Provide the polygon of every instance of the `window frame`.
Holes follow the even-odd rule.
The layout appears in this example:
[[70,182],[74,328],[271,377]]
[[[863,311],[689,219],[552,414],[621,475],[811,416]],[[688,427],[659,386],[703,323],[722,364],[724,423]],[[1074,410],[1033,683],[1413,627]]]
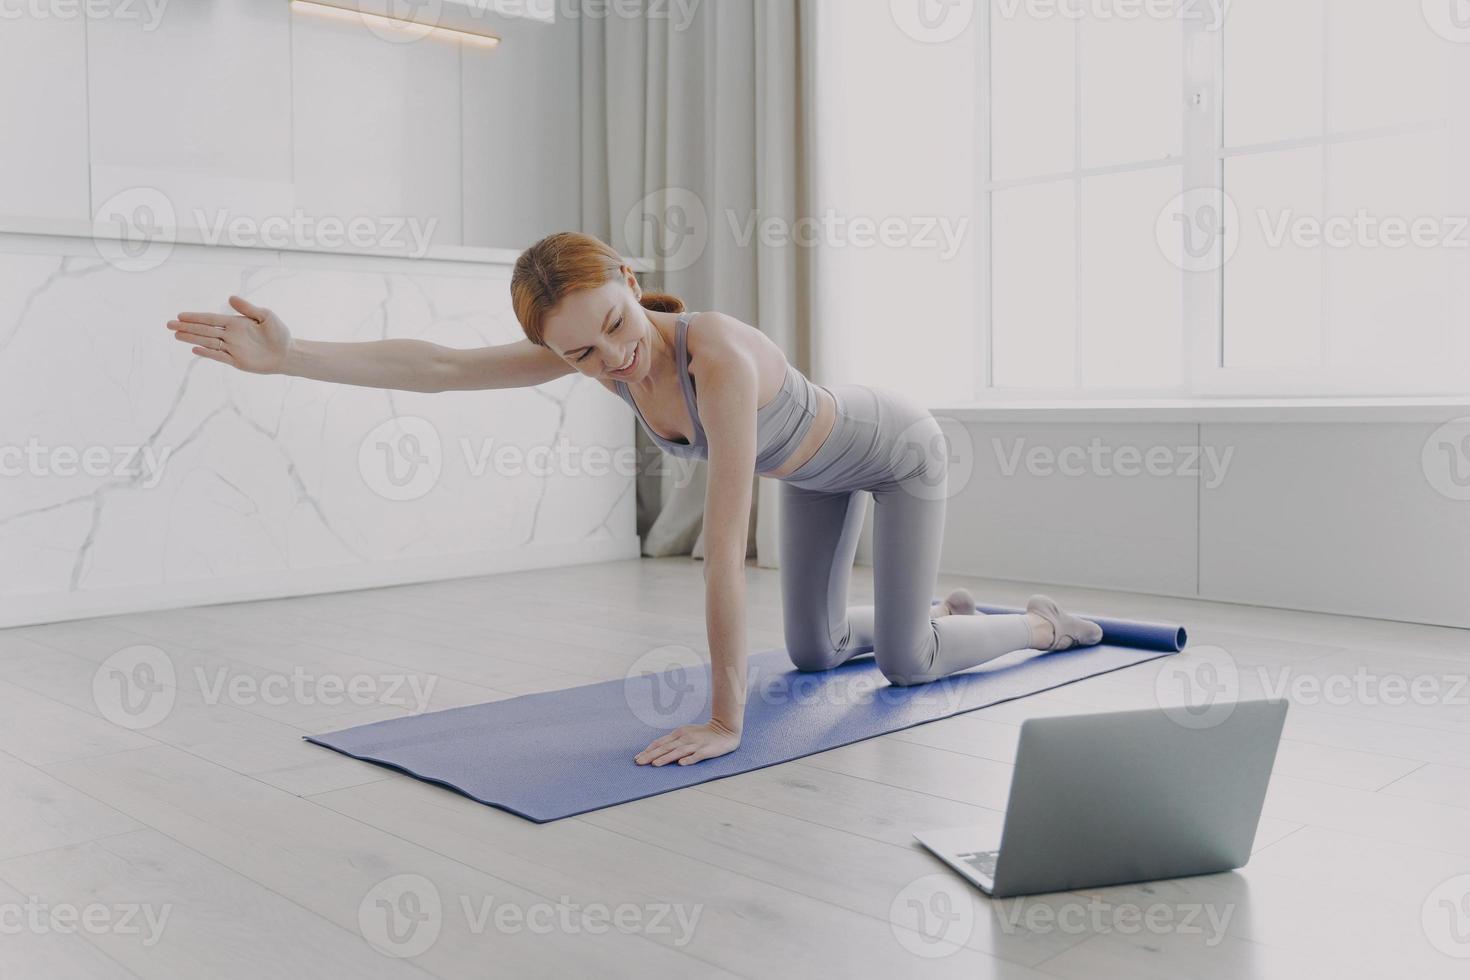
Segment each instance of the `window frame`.
[[[1083,387],[1082,336],[1085,325],[1079,281],[1079,308],[1074,316],[1075,343],[1074,376],[1071,386],[1010,388],[995,386],[993,283],[993,194],[1016,186],[1065,180],[1079,187],[1085,177],[1181,166],[1181,193],[1191,192],[1223,212],[1226,161],[1234,157],[1298,148],[1321,147],[1323,154],[1323,188],[1326,195],[1331,145],[1451,127],[1450,120],[1334,134],[1329,127],[1329,92],[1324,80],[1322,132],[1317,135],[1255,146],[1225,146],[1225,21],[1216,29],[1202,17],[1181,17],[1183,101],[1182,156],[1085,169],[1081,165],[1081,71],[1076,72],[1074,166],[1071,172],[995,181],[992,174],[991,133],[992,72],[991,29],[992,0],[979,0],[976,12],[977,61],[975,202],[978,231],[976,290],[978,350],[982,362],[976,374],[976,401],[1262,397],[1416,397],[1460,395],[1470,391],[1470,325],[1454,330],[1457,289],[1466,289],[1453,274],[1450,280],[1448,358],[1420,369],[1378,370],[1323,367],[1248,368],[1224,366],[1226,262],[1214,262],[1208,271],[1182,271],[1182,384],[1151,387]],[[1075,19],[1075,61],[1080,66],[1083,53],[1083,18]],[[1320,326],[1324,356],[1331,329],[1330,310],[1324,309]],[[1324,33],[1330,29],[1330,6],[1324,6]],[[1330,72],[1329,55],[1324,54],[1324,77]],[[1322,254],[1324,274],[1332,255]],[[1075,219],[1079,231],[1082,218],[1079,206]],[[1220,235],[1214,248],[1224,247]]]

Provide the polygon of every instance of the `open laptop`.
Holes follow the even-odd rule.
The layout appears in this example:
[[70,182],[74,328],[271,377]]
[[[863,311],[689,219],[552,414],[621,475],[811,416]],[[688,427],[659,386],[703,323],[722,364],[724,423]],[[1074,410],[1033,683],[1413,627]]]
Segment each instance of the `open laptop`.
[[1220,723],[1205,725],[1180,714],[1185,708],[1153,709],[1033,719],[1023,722],[1001,840],[972,827],[915,833],[923,845],[990,896],[1004,897],[1222,872],[1243,866],[1249,858],[1287,709],[1285,700],[1238,701]]

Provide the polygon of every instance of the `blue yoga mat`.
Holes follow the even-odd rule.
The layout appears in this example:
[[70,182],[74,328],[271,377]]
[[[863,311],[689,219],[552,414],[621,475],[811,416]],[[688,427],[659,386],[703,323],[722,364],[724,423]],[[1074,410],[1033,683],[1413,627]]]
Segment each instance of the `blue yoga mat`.
[[[651,740],[678,726],[708,718],[709,666],[676,666],[656,672],[632,672],[628,678],[377,722],[305,739],[309,742],[446,787],[479,802],[542,823],[797,759],[814,753],[1047,690],[1178,652],[1186,641],[1184,628],[1173,625],[1101,619],[1089,616],[1105,628],[1101,645],[1047,654],[1025,650],[929,684],[901,688],[887,683],[869,653],[827,672],[794,671],[784,650],[765,651],[749,657],[749,692],[741,747],[734,753],[692,765],[638,766],[632,760]],[[985,605],[979,611],[992,614],[1022,611]]]

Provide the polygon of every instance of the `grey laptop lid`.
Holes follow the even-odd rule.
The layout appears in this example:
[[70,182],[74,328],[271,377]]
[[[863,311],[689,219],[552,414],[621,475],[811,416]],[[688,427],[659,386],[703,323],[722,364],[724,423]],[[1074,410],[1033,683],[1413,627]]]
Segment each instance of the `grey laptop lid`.
[[1240,701],[1222,722],[1198,728],[1174,711],[1155,709],[1027,720],[1023,723],[992,892],[999,897],[1212,873],[1241,867],[1249,857],[1287,708],[1285,700]]

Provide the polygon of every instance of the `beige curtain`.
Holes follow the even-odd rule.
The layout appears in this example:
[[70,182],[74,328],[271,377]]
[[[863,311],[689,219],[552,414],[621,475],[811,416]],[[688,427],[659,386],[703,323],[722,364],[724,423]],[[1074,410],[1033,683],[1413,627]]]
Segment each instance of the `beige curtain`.
[[[656,259],[661,271],[648,282],[682,297],[693,310],[718,310],[756,326],[778,343],[796,366],[811,376],[813,249],[783,231],[810,212],[812,161],[810,115],[813,100],[816,0],[722,0],[691,5],[661,2],[646,6],[646,17],[585,18],[582,25],[583,227],[628,255]],[[707,464],[659,458],[641,429],[638,441],[646,467],[638,480],[638,520],[644,555],[703,554],[703,511]],[[776,482],[756,477],[751,552],[761,566],[778,566]]]

